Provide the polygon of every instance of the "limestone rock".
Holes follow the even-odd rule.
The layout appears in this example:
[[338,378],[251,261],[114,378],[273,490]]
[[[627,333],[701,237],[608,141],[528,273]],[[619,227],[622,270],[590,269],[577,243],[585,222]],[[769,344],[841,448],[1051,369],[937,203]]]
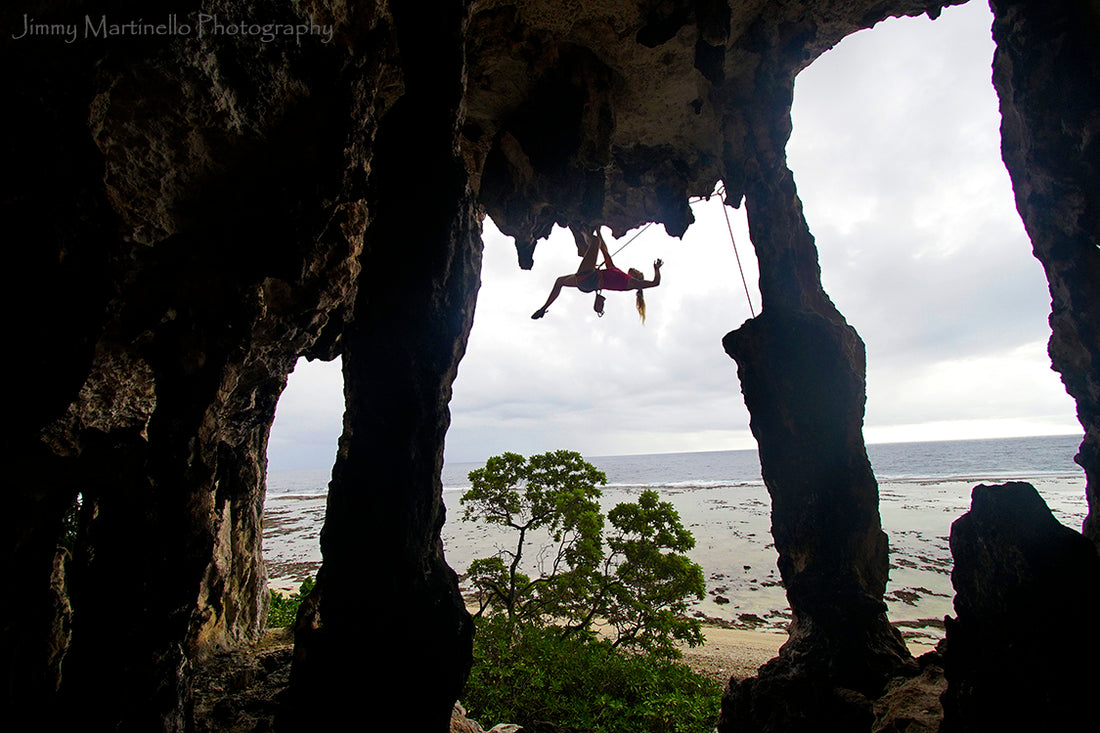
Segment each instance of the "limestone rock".
[[872,727],[872,733],[937,733],[943,718],[943,712],[940,698],[946,686],[942,656],[936,651],[927,653],[919,658],[920,674],[913,677],[903,677],[892,680],[881,697],[874,702],[875,721]]
[[478,722],[467,718],[466,712],[461,703],[456,702],[452,710],[450,724],[449,733],[484,733],[484,730]]
[[196,733],[254,733],[272,730],[280,696],[288,681],[293,648],[288,644],[265,645],[260,647],[213,655],[195,669],[195,722],[194,729]]
[[54,608],[51,615],[52,625],[52,633],[48,641],[47,657],[47,679],[44,683],[56,690],[60,687],[64,657],[67,651],[71,635],[72,610],[67,591],[65,578],[66,564],[70,558],[69,551],[59,547],[54,559],[53,570],[50,579],[50,589],[53,596]]
[[1086,432],[1076,460],[1086,471],[1089,511],[1083,530],[1100,548],[1100,286],[1100,140],[1100,57],[1096,52],[1096,40],[1100,33],[1100,15],[1094,3],[1058,0],[1040,5],[1022,0],[993,0],[995,52],[993,80],[1000,99],[1002,155],[1011,176],[1017,207],[1033,245],[1034,255],[1043,263],[1052,297],[1050,353],[1052,364],[1077,404],[1077,416]]
[[712,194],[719,179],[723,180],[730,203],[739,205],[754,153],[744,145],[758,107],[770,104],[768,87],[774,78],[791,81],[800,69],[847,34],[892,15],[938,14],[941,7],[953,2],[910,0],[882,3],[865,0],[825,3],[724,2],[720,0],[672,0],[668,2],[584,2],[487,0],[474,6],[469,28],[467,114],[460,141],[482,203],[500,229],[515,238],[521,267],[530,268],[535,244],[555,224],[603,223],[617,235],[647,222],[662,222],[670,236],[681,236],[693,220],[687,199]]
[[[324,575],[300,627],[287,718],[336,728],[366,689],[382,701],[406,700],[420,730],[443,730],[470,661],[469,624],[438,537],[443,516],[439,475],[451,387],[472,321],[480,268],[480,218],[485,211],[515,240],[521,267],[532,266],[535,242],[555,224],[607,224],[616,233],[655,220],[676,236],[691,224],[689,198],[710,195],[720,179],[730,204],[747,203],[760,269],[765,311],[727,344],[742,371],[777,508],[777,541],[796,612],[795,633],[782,658],[761,676],[816,706],[862,726],[884,681],[910,662],[880,616],[885,550],[862,443],[862,344],[827,297],[784,152],[794,75],[844,36],[895,14],[938,16],[943,0],[645,0],[441,1],[428,13],[410,0],[305,0],[276,6],[256,0],[209,0],[202,9],[229,18],[334,24],[333,42],[269,43],[242,37],[131,38],[73,44],[6,40],[0,49],[9,132],[4,141],[6,191],[0,202],[9,274],[36,298],[15,308],[6,341],[25,359],[20,390],[33,397],[10,405],[12,475],[0,528],[0,559],[7,584],[21,590],[19,602],[0,606],[0,664],[5,720],[34,715],[36,727],[186,731],[192,726],[194,669],[223,649],[252,642],[262,631],[266,590],[260,547],[268,430],[287,375],[299,357],[344,360],[349,402],[324,537]],[[1088,474],[1089,536],[1097,538],[1100,444],[1097,169],[1098,63],[1095,3],[993,0],[1004,156],[1023,218],[1052,287],[1052,357],[1074,399],[1086,434],[1078,459]],[[79,493],[83,500],[80,540],[65,574],[72,626],[50,583],[61,522]],[[767,369],[791,357],[789,332],[805,332],[827,348],[833,382],[803,380],[795,357],[769,387]],[[831,417],[827,429],[803,422],[789,435],[775,429],[803,394]],[[4,28],[18,28],[24,13],[52,21],[71,4],[33,2],[0,9]],[[376,592],[405,604],[391,613],[361,586],[361,566],[387,557]],[[820,483],[803,492],[783,466],[787,459]],[[842,601],[826,599],[820,578],[836,571]],[[788,516],[809,516],[822,532],[797,533]],[[858,644],[842,627],[852,619],[868,632]],[[311,704],[328,720],[307,720]]]
[[884,600],[888,561],[877,509],[877,488],[862,443],[863,367],[861,341],[847,325],[816,314],[767,307],[763,313],[723,339],[727,352],[736,359],[752,429],[759,443],[762,471],[772,502],[772,532],[779,555],[778,564],[792,611],[791,635],[776,658],[760,669],[758,676],[727,688],[719,731],[780,731],[811,730],[822,720],[835,720],[839,730],[867,730],[873,717],[871,702],[893,676],[912,672],[915,665],[898,632],[887,623]]
[[718,730],[742,733],[809,733],[820,730],[823,721],[829,721],[830,729],[844,733],[869,730],[874,719],[872,701],[857,691],[833,686],[824,676],[809,676],[790,672],[786,662],[776,659],[763,666],[756,677],[749,678],[729,687],[724,695]]
[[953,523],[950,542],[954,563],[952,579],[956,591],[955,618],[948,617],[944,662],[948,686],[943,696],[943,733],[997,730],[1055,731],[1072,729],[1082,724],[1085,706],[1100,686],[1100,670],[1092,663],[1100,657],[1100,640],[1089,630],[1100,616],[1100,560],[1093,544],[1077,532],[1059,524],[1034,488],[1027,483],[1009,483],[997,486],[978,485],[974,490],[971,510]]
[[450,733],[517,733],[522,730],[521,725],[502,723],[496,725],[486,732],[478,722],[467,718],[466,711],[460,702],[456,702],[451,714]]
[[[13,511],[4,518],[3,568],[13,586],[43,590],[62,517],[79,492],[88,508],[67,577],[74,620],[58,693],[35,682],[42,676],[11,673],[43,664],[9,639],[13,629],[30,640],[49,637],[53,605],[41,591],[2,611],[5,703],[30,712],[77,716],[80,727],[184,730],[189,724],[191,665],[217,649],[254,640],[262,630],[267,590],[260,546],[267,432],[288,373],[299,355],[333,358],[354,297],[366,214],[362,196],[344,180],[363,170],[370,117],[387,107],[381,94],[365,104],[356,83],[371,62],[350,56],[347,46],[276,44],[212,37],[113,42],[4,44],[5,96],[20,113],[5,152],[5,177],[19,184],[2,200],[6,239],[21,255],[13,265],[40,305],[10,334],[30,356],[24,387],[39,396],[16,419]],[[212,4],[224,14],[251,14],[253,3]],[[44,4],[31,14],[39,19],[69,10]],[[23,22],[8,9],[4,28]],[[75,727],[76,721],[62,720],[42,727]]]

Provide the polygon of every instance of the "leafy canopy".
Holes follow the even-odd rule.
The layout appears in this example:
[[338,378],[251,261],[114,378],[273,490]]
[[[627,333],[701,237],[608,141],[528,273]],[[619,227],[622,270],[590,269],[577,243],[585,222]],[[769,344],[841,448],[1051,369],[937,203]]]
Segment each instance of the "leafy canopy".
[[[625,645],[671,657],[678,656],[676,641],[695,646],[703,642],[699,622],[685,617],[690,597],[703,598],[705,587],[702,569],[684,554],[695,545],[691,533],[683,527],[675,508],[653,491],[644,491],[637,502],[619,504],[604,517],[599,501],[607,476],[576,453],[561,450],[525,458],[513,452],[490,458],[485,467],[469,473],[471,488],[461,497],[465,520],[486,521],[515,531],[515,542],[493,556],[472,561],[467,573],[479,596],[478,617],[491,613],[503,613],[511,623],[526,626],[556,626],[563,635],[590,634],[599,623],[612,633],[611,647]],[[532,577],[524,572],[523,558],[532,551],[539,571]]]

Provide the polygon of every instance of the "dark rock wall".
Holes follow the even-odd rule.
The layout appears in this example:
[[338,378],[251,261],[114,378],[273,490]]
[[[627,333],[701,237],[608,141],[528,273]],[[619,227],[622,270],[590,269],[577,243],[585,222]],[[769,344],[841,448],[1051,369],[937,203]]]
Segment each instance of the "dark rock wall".
[[[267,434],[286,375],[300,354],[333,358],[355,291],[366,211],[362,189],[376,105],[385,108],[385,97],[374,90],[386,45],[377,41],[374,18],[318,5],[313,9],[345,24],[343,44],[267,44],[238,37],[128,39],[80,43],[5,42],[5,92],[17,129],[5,139],[4,229],[19,275],[34,294],[33,307],[23,307],[14,336],[26,357],[24,390],[35,396],[15,418],[14,479],[7,488],[2,569],[22,602],[3,605],[3,701],[13,714],[82,729],[185,730],[189,722],[191,662],[216,648],[254,639],[263,627],[267,581],[259,551]],[[64,515],[79,493],[82,499],[80,540],[66,574],[72,608],[71,641],[59,665],[43,665],[42,651],[56,645],[47,580]],[[22,27],[23,17],[77,19],[104,10],[90,4],[37,4],[4,11],[4,30]],[[221,11],[244,17],[262,12],[248,3],[230,3]],[[109,9],[115,17],[142,16],[141,6],[122,3]]]
[[996,19],[992,30],[997,43],[993,79],[999,95],[1002,117],[1002,155],[1011,175],[1017,207],[1049,281],[1052,300],[1050,356],[1069,393],[1076,400],[1078,417],[1086,433],[1076,460],[1086,471],[1089,512],[1083,532],[1100,546],[1100,286],[1100,53],[1096,50],[1100,31],[1100,3],[1057,0],[1048,3],[992,0]]
[[[260,550],[266,444],[275,404],[297,357],[343,358],[347,407],[323,536],[321,581],[298,619],[296,657],[283,725],[337,728],[347,715],[398,709],[419,730],[442,730],[469,664],[470,626],[438,539],[443,513],[439,475],[450,390],[471,327],[480,266],[480,206],[516,241],[520,267],[531,267],[536,241],[555,225],[608,225],[617,233],[653,220],[677,236],[691,224],[689,197],[710,195],[720,180],[731,205],[746,204],[761,270],[762,312],[723,341],[738,368],[773,503],[773,530],[794,615],[791,640],[758,679],[730,691],[722,730],[811,727],[824,716],[859,730],[874,716],[869,697],[912,662],[885,620],[886,545],[861,432],[864,396],[864,346],[822,289],[817,254],[784,156],[794,75],[846,35],[897,14],[937,16],[944,2],[933,0],[784,2],[483,0],[475,4],[309,0],[277,7],[251,0],[193,0],[176,12],[335,25],[333,42],[267,43],[245,37],[126,38],[73,44],[9,38],[24,18],[72,20],[107,12],[122,20],[150,14],[143,4],[74,2],[5,7],[2,82],[9,124],[0,212],[9,261],[9,342],[20,357],[22,399],[10,407],[12,470],[0,532],[2,569],[19,602],[0,604],[2,698],[13,719],[35,716],[39,726],[185,731],[190,721],[192,664],[214,650],[253,640],[263,627],[266,581]],[[1097,162],[1097,3],[995,1],[996,83],[1002,100],[1004,153],[1022,215],[1052,286],[1051,357],[1078,405],[1091,511],[1085,530],[1095,541],[1100,448]],[[82,501],[75,553],[63,567],[55,546],[76,497]]]
[[472,622],[458,591],[457,577],[445,562],[440,535],[445,516],[440,478],[451,388],[472,324],[481,263],[480,217],[457,146],[464,77],[463,44],[465,9],[461,2],[437,4],[427,18],[415,3],[395,6],[393,17],[405,81],[405,95],[379,120],[369,193],[375,213],[366,232],[361,283],[353,323],[345,333],[342,353],[347,407],[321,537],[323,561],[315,590],[299,615],[289,703],[279,725],[286,730],[346,730],[349,721],[369,714],[370,724],[382,729],[445,730],[471,664]]
[[863,343],[822,290],[817,253],[784,155],[794,80],[781,78],[758,79],[765,102],[748,120],[746,148],[751,154],[745,180],[749,224],[760,267],[762,313],[722,339],[726,352],[735,359],[754,437],[758,441],[762,475],[772,500],[772,528],[780,571],[792,612],[789,641],[757,677],[729,687],[723,701],[721,731],[811,730],[828,718],[844,729],[867,728],[872,717],[871,703],[892,676],[915,666],[901,636],[888,624],[883,596],[888,578],[888,542],[879,520],[877,487],[861,436],[865,399],[865,353]]
[[950,542],[954,563],[951,577],[956,591],[955,618],[947,617],[945,670],[948,686],[942,697],[944,716],[941,732],[956,733],[996,730],[1059,731],[1088,727],[1087,719],[1096,720],[1092,699],[1100,685],[1100,670],[1094,662],[1100,655],[1100,638],[1090,631],[1100,614],[1100,558],[1094,545],[1079,533],[1060,524],[1031,484],[1010,483],[998,486],[979,486],[974,489],[971,510],[952,524]]

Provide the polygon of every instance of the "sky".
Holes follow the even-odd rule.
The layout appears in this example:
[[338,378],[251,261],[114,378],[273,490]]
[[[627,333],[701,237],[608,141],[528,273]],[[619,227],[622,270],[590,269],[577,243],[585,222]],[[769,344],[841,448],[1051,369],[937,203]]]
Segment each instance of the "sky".
[[[802,72],[796,80],[792,136],[786,151],[808,222],[817,242],[825,290],[867,344],[865,439],[870,443],[1080,433],[1074,407],[1046,354],[1050,293],[1014,205],[1010,181],[1000,157],[998,101],[991,82],[991,15],[987,4],[977,1],[945,9],[940,18],[894,18],[848,37]],[[631,293],[608,293],[604,318],[592,312],[592,297],[567,288],[542,320],[530,320],[557,276],[575,271],[578,261],[572,235],[560,228],[536,248],[534,270],[519,270],[512,241],[486,219],[484,264],[473,329],[454,389],[445,459],[471,463],[507,451],[529,454],[564,448],[592,456],[756,448],[733,363],[721,348],[721,338],[751,316],[736,257],[743,266],[753,311],[760,312],[756,265],[743,209],[727,207],[733,238],[716,198],[695,204],[696,221],[681,240],[667,236],[660,224],[649,227],[613,258],[618,267],[638,266],[649,278],[655,258],[664,259],[661,286],[646,291],[647,321],[638,319]],[[280,401],[269,445],[269,469],[327,468],[334,458],[343,410],[339,363],[301,361]],[[604,230],[612,253],[634,235],[628,233],[615,243]]]

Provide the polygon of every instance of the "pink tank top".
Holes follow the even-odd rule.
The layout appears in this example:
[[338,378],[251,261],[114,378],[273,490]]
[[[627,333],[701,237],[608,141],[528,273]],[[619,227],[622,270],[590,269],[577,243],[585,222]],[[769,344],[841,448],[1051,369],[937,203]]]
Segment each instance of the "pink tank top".
[[633,289],[637,287],[637,283],[632,283],[631,277],[626,273],[614,267],[609,267],[600,271],[601,289],[619,291],[624,291]]

